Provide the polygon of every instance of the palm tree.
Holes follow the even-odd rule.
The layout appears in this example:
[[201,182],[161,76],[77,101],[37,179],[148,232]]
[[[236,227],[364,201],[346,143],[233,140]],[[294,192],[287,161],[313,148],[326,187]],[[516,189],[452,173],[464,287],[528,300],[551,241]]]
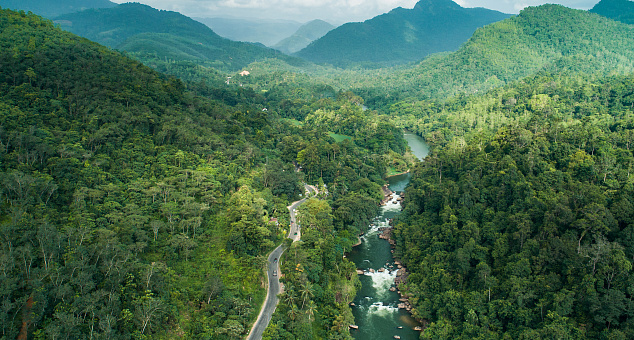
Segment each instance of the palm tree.
[[294,305],[295,303],[295,296],[292,294],[293,288],[291,285],[288,285],[287,290],[285,290],[284,295],[284,302],[290,307]]
[[314,301],[310,300],[306,309],[306,313],[308,316],[309,321],[311,321],[312,317],[313,317],[315,312],[317,311],[317,307]]
[[300,292],[302,300],[302,310],[309,299],[314,296],[313,292],[312,291],[312,284],[308,281],[306,281],[304,285],[302,290],[300,290]]
[[288,317],[293,321],[294,321],[299,313],[299,310],[295,304],[293,304],[290,308],[288,312]]

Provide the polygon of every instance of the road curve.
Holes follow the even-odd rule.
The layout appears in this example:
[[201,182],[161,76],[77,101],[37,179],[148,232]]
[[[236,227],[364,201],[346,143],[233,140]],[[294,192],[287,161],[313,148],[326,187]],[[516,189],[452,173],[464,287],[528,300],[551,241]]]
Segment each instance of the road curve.
[[[267,266],[268,288],[266,298],[259,315],[250,332],[246,339],[249,340],[261,340],[264,331],[268,325],[275,310],[278,302],[278,295],[282,291],[280,290],[279,273],[280,273],[278,260],[281,256],[285,249],[283,244],[273,250],[269,255],[267,261]],[[290,230],[288,236],[294,242],[300,240],[300,227],[296,222],[296,209],[305,202],[307,198],[295,202],[288,207],[290,214]],[[313,186],[304,185],[306,190],[312,193],[316,191]]]

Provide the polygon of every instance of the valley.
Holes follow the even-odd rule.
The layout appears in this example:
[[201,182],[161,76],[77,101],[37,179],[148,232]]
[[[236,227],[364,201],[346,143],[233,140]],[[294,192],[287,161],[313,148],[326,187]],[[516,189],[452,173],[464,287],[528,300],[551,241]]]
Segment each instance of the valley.
[[[224,37],[211,28],[211,22],[143,4],[62,0],[56,5],[36,0],[0,2],[0,338],[207,339],[246,339],[267,300],[265,323],[258,325],[256,339],[458,339],[626,339],[634,337],[633,211],[634,77],[634,8],[629,0],[601,0],[589,11],[551,4],[528,7],[513,15],[482,8],[467,8],[449,0],[421,0],[410,8],[399,7],[365,21],[331,25],[328,20],[294,21],[224,20]],[[381,227],[391,226],[391,244],[378,237]],[[398,195],[382,206],[385,184]],[[266,296],[276,282],[283,287],[278,297]],[[303,183],[317,187],[317,194],[307,198]]]

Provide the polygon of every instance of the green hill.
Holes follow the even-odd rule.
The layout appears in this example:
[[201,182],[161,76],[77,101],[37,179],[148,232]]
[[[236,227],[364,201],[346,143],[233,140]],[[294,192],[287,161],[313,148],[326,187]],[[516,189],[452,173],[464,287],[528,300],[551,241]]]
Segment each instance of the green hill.
[[297,52],[309,45],[313,41],[322,37],[336,27],[322,20],[314,20],[303,25],[292,35],[280,41],[271,47],[286,53],[291,54]]
[[221,37],[203,24],[176,12],[158,10],[148,6],[136,3],[126,3],[113,8],[87,10],[82,12],[63,15],[56,18],[56,22],[62,24],[62,27],[74,33],[110,47],[145,56],[151,56],[157,59],[188,60],[206,63],[223,70],[237,70],[255,61],[270,58],[282,58],[288,61],[292,59],[275,50],[249,43],[235,42]]
[[0,0],[0,7],[18,10],[30,11],[36,14],[49,18],[53,18],[62,14],[71,13],[93,8],[108,8],[117,6],[117,4],[107,0],[57,0],[53,1],[47,0]]
[[634,24],[634,2],[627,0],[602,0],[592,8],[590,12],[596,13],[615,20],[623,22],[629,24]]
[[[285,275],[287,295],[297,296],[306,291],[305,306],[279,304],[274,338],[304,338],[309,331],[312,338],[350,338],[348,324],[354,323],[349,304],[358,284],[354,266],[344,255],[378,211],[382,179],[396,153],[403,154],[406,145],[397,128],[386,119],[362,110],[359,98],[349,93],[292,102],[310,116],[310,124],[296,126],[279,119],[287,103],[274,104],[248,88],[226,83],[214,88],[203,81],[188,83],[163,75],[124,55],[54,26],[51,22],[33,14],[0,9],[0,237],[0,337],[8,339],[172,339],[244,339],[264,299],[262,266],[269,251],[285,240],[289,218],[287,206],[304,193],[301,181],[326,184],[330,191],[327,200],[311,200],[319,209],[304,216],[317,224],[303,227],[304,242],[294,245],[293,258],[280,259]],[[330,131],[355,137],[338,143],[328,136]],[[305,175],[297,174],[293,162],[299,162]],[[300,263],[311,275],[293,270]],[[349,297],[337,296],[343,290]]]
[[412,9],[397,8],[387,13],[361,23],[347,23],[335,29],[297,53],[298,56],[317,63],[327,63],[339,66],[360,63],[375,63],[385,65],[391,65],[421,60],[429,54],[445,51],[454,51],[470,37],[477,28],[510,17],[500,12],[479,8],[463,8],[450,0],[422,0]]
[[[473,94],[486,91],[520,79],[541,70],[556,71],[566,70],[593,75],[627,74],[634,70],[634,27],[585,11],[571,9],[558,5],[544,5],[525,9],[519,15],[477,30],[468,42],[454,53],[431,56],[413,68],[380,73],[373,77],[371,72],[364,81],[356,86],[372,104],[391,103],[397,98],[443,98],[460,93]],[[384,97],[386,92],[390,94],[389,98]]]
[[[396,253],[410,273],[406,283],[398,287],[413,303],[413,314],[428,323],[420,339],[633,339],[634,331],[631,298],[634,219],[632,204],[634,197],[631,174],[634,119],[634,79],[631,75],[590,80],[578,77],[552,76],[544,72],[490,96],[474,96],[450,108],[438,117],[439,135],[450,134],[460,125],[468,130],[472,139],[455,137],[444,147],[438,148],[412,171],[412,179],[405,192],[404,213],[392,233],[397,236]],[[492,120],[479,115],[484,111]],[[491,126],[509,118],[506,123]],[[443,125],[451,121],[457,125]]]

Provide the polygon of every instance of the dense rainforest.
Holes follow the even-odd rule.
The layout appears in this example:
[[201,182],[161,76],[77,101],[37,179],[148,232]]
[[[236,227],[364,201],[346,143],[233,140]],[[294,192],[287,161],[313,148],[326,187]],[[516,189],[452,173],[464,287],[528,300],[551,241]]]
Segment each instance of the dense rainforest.
[[[581,339],[625,339],[634,337],[632,293],[632,262],[634,258],[632,207],[633,196],[631,171],[634,160],[632,145],[634,133],[634,77],[624,76],[587,80],[560,74],[540,74],[496,93],[467,99],[467,107],[480,106],[510,120],[502,126],[469,131],[448,141],[416,168],[406,194],[405,213],[394,229],[398,240],[397,253],[412,273],[402,288],[413,302],[415,315],[429,323],[422,335],[426,339],[533,339],[556,338]],[[463,112],[456,110],[448,114],[458,118]]]
[[277,58],[293,64],[304,62],[298,59],[287,56],[281,52],[258,44],[234,41],[221,37],[202,23],[176,12],[160,10],[138,3],[126,3],[110,8],[100,8],[65,14],[54,18],[64,29],[106,46],[160,60],[184,60],[210,66],[223,71],[235,71],[253,62],[269,58]]
[[[391,122],[361,108],[362,100],[349,92],[333,91],[331,96],[306,96],[301,107],[307,106],[312,120],[303,123],[277,111],[283,104],[268,103],[262,94],[232,83],[217,89],[215,81],[189,83],[157,72],[116,52],[52,26],[51,22],[29,13],[0,10],[0,282],[0,336],[4,338],[150,338],[239,339],[245,336],[264,298],[264,254],[285,239],[289,203],[303,195],[303,181],[330,188],[317,204],[315,231],[307,242],[325,245],[320,252],[308,251],[308,244],[297,249],[294,265],[305,266],[310,273],[296,278],[296,291],[288,285],[287,294],[302,295],[302,322],[317,337],[350,338],[347,328],[342,327],[337,315],[350,315],[348,303],[355,292],[354,266],[340,254],[350,248],[366,221],[374,215],[383,178],[391,165],[390,160],[402,162],[406,144]],[[279,324],[283,332],[303,339],[307,329]],[[341,118],[335,124],[324,118],[333,113]],[[318,209],[332,207],[330,214]],[[337,293],[344,287],[347,295]],[[296,173],[296,165],[305,170]]]
[[[348,327],[355,322],[349,305],[360,286],[353,263],[344,257],[377,213],[385,176],[412,168],[412,180],[405,192],[404,213],[395,222],[395,253],[411,273],[400,289],[408,296],[415,316],[424,322],[424,339],[530,339],[559,338],[625,339],[634,337],[632,261],[632,145],[634,137],[633,27],[592,13],[551,5],[528,8],[516,16],[479,29],[457,52],[433,55],[415,65],[376,69],[336,69],[283,57],[255,45],[221,41],[212,32],[180,15],[134,4],[76,14],[78,29],[95,17],[101,18],[97,35],[111,30],[108,14],[120,19],[131,13],[153,19],[134,22],[115,36],[118,47],[132,52],[118,52],[76,36],[29,12],[0,11],[0,338],[244,339],[264,300],[266,254],[284,241],[289,248],[280,260],[284,293],[263,339],[352,339]],[[304,182],[321,189],[297,210],[302,226],[302,241],[291,243],[286,239],[289,203],[305,197]],[[425,137],[434,152],[416,167],[401,133],[403,127]],[[603,0],[605,16],[621,2]],[[214,58],[206,58],[215,45],[227,47]]]

